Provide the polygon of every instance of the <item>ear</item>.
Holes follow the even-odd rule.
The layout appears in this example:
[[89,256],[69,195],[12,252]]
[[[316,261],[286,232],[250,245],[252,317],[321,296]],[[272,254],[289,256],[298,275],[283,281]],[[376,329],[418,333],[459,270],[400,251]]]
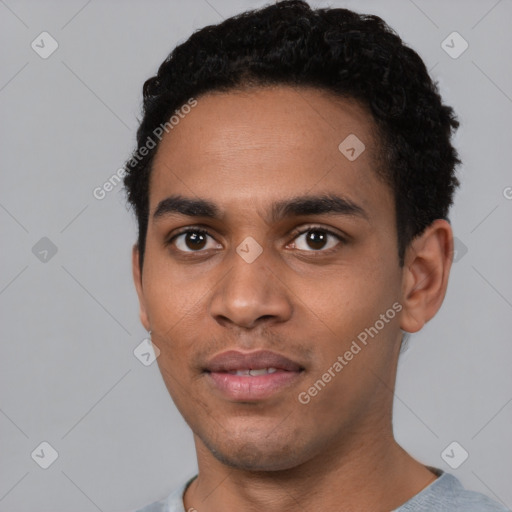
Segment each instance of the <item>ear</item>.
[[405,331],[411,333],[419,331],[438,311],[445,297],[453,256],[453,234],[449,221],[438,219],[426,228],[424,232],[412,241],[405,254],[402,281],[402,302],[403,310],[399,326]]
[[150,329],[150,324],[147,313],[146,309],[142,283],[142,277],[139,264],[140,254],[138,244],[135,244],[132,249],[132,268],[133,278],[139,301],[139,306],[140,308],[139,313],[141,322],[145,329],[149,331]]

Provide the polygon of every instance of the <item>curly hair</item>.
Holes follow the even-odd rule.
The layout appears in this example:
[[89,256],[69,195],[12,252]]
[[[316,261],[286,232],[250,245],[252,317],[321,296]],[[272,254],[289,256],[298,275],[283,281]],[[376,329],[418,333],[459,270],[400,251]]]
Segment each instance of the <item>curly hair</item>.
[[312,8],[303,0],[284,0],[271,5],[239,14],[216,25],[209,25],[193,33],[186,41],[175,48],[160,66],[156,75],[148,79],[143,86],[143,117],[137,132],[137,148],[125,165],[124,183],[128,201],[135,210],[138,223],[138,245],[142,270],[149,212],[149,185],[152,162],[159,144],[141,154],[156,127],[163,125],[177,109],[191,99],[211,91],[225,92],[242,88],[281,85],[313,87],[355,100],[369,112],[373,119],[378,137],[379,164],[376,172],[394,191],[399,264],[403,267],[405,250],[412,240],[437,218],[446,219],[459,181],[455,175],[455,167],[461,163],[450,139],[459,124],[452,108],[443,104],[436,84],[432,81],[420,56],[402,42],[401,38],[378,16],[359,14],[343,8]]

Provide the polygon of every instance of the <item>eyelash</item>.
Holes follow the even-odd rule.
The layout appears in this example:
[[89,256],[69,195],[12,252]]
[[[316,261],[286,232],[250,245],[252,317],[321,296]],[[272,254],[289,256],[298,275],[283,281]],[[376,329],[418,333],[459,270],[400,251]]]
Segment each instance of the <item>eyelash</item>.
[[[292,234],[292,241],[302,235],[312,231],[319,231],[337,238],[339,242],[346,243],[346,239],[337,233],[325,227],[316,225],[311,225],[304,229],[295,231]],[[214,239],[214,238],[209,232],[209,231],[199,226],[189,226],[174,234],[166,241],[165,246],[172,245],[175,239],[181,235],[189,233],[194,233],[208,236]],[[298,250],[304,252],[323,255],[330,254],[338,249],[338,244],[330,249],[322,250],[323,249],[317,250],[306,251]],[[181,251],[178,248],[177,251],[186,254],[201,254],[205,250],[191,251]]]

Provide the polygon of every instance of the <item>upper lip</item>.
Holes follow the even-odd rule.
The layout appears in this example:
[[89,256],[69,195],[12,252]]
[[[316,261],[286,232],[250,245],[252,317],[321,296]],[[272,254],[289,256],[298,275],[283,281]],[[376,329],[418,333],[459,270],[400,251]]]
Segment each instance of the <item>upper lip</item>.
[[268,368],[274,368],[289,371],[299,371],[305,369],[297,363],[291,360],[286,357],[271,351],[263,350],[249,353],[245,353],[234,350],[229,350],[215,356],[209,360],[205,369],[210,372],[225,372],[237,370],[246,370]]

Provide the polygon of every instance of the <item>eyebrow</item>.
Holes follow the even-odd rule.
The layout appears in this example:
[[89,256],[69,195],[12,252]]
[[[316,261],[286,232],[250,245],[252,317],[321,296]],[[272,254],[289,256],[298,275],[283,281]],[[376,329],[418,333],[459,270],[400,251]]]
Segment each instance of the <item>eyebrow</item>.
[[[313,215],[330,214],[353,216],[369,220],[368,214],[363,208],[347,198],[332,194],[325,194],[321,195],[309,195],[297,196],[271,204],[270,222],[275,222],[288,217]],[[153,221],[171,215],[181,215],[189,217],[203,217],[221,221],[225,213],[213,202],[205,199],[188,198],[178,194],[170,196],[159,202],[153,214]]]

